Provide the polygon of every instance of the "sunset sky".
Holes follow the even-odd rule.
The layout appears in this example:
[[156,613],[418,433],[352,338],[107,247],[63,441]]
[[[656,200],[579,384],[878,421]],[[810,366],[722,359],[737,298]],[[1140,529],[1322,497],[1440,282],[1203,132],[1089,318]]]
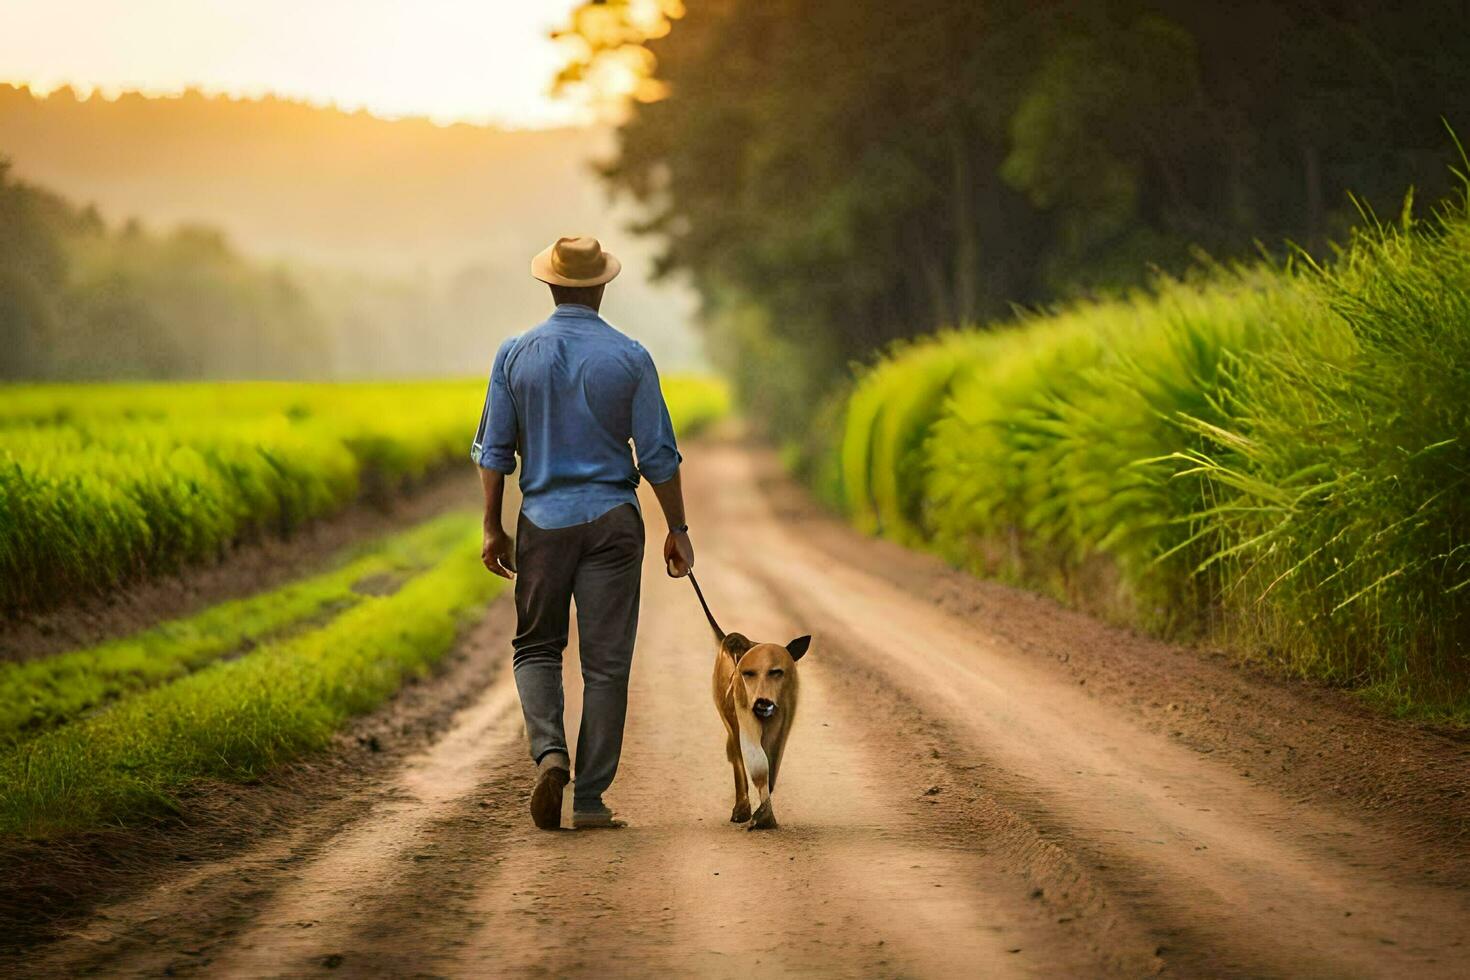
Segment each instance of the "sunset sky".
[[546,90],[563,56],[547,32],[563,23],[577,0],[0,0],[0,79],[46,90],[66,84],[107,93],[130,88],[165,94],[191,86],[238,95],[273,93],[390,116],[426,115],[440,122],[489,122],[518,127],[538,127],[582,121],[577,107],[551,99]]

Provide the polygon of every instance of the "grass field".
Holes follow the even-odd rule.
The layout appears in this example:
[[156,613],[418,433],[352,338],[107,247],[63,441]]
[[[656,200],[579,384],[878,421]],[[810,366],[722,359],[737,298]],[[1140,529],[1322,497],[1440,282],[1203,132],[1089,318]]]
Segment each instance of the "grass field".
[[179,790],[200,778],[244,779],[323,744],[348,717],[369,710],[394,692],[407,676],[424,673],[449,650],[463,626],[479,617],[504,582],[484,570],[479,561],[480,526],[474,517],[462,517],[454,523],[456,542],[442,559],[388,596],[365,596],[324,625],[260,647],[238,659],[220,661],[168,683],[126,696],[105,710],[47,731],[0,754],[0,833],[44,837],[104,825],[132,822],[171,810]]
[[171,681],[222,658],[242,655],[257,646],[316,626],[363,602],[368,595],[397,588],[406,577],[434,565],[465,538],[466,528],[475,524],[475,514],[457,513],[435,519],[409,531],[352,549],[332,570],[266,592],[214,606],[197,615],[164,623],[149,630],[94,647],[29,661],[0,664],[0,746],[24,740],[133,693]]
[[1360,690],[1395,712],[1470,724],[1470,216],[1458,205],[1433,221],[1367,229],[1330,267],[1228,269],[1124,299],[1083,303],[1004,328],[958,331],[894,350],[862,378],[847,402],[831,464],[809,464],[862,528],[934,550],[961,567],[1050,591],[1075,604],[1163,633],[1221,641],[1290,670]]
[[[239,541],[268,534],[285,535],[362,497],[389,497],[437,469],[466,460],[483,399],[482,381],[387,384],[240,384],[7,386],[0,390],[0,611],[40,610],[76,593],[104,593],[131,580],[218,558]],[[722,384],[709,379],[674,377],[665,384],[675,424],[688,434],[728,410],[728,397]]]

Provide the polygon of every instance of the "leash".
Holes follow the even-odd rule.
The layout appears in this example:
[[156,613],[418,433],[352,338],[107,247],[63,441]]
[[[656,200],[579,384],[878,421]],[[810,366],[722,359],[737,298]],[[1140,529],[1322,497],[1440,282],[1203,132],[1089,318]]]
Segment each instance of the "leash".
[[716,636],[717,640],[722,642],[725,638],[726,634],[719,626],[708,605],[692,569],[687,575],[693,587],[708,622]]
[[[723,643],[726,637],[724,631],[720,628],[711,611],[691,567],[687,576],[691,583],[706,617],[716,636],[718,642]],[[730,679],[725,692],[725,697],[732,697],[736,683],[740,678],[739,672],[732,671]]]

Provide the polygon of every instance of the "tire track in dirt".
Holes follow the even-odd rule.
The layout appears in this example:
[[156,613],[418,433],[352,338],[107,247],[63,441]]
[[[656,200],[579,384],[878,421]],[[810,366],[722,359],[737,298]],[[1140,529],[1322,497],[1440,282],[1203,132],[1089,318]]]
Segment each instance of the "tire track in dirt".
[[[434,858],[443,830],[443,820],[462,799],[478,791],[490,760],[513,753],[520,733],[516,691],[507,671],[480,699],[458,715],[452,728],[428,750],[409,759],[392,785],[384,789],[371,813],[338,836],[318,859],[302,868],[293,884],[277,893],[256,918],[251,929],[233,941],[229,950],[217,958],[212,969],[227,976],[276,976],[302,971],[314,963],[339,965],[349,956],[363,960],[362,943],[353,937],[362,911],[373,908],[385,923],[377,897],[398,887],[401,868]],[[418,910],[401,905],[396,910],[401,916]],[[417,941],[428,938],[419,926]]]
[[[485,620],[466,635],[445,673],[405,689],[395,701],[352,726],[360,738],[386,742],[385,757],[375,747],[360,777],[347,759],[328,767],[305,766],[303,772],[285,777],[300,793],[292,822],[242,847],[196,842],[199,851],[224,850],[224,857],[178,865],[156,873],[130,895],[101,906],[57,940],[10,962],[17,976],[64,976],[99,972],[111,975],[222,974],[218,965],[273,910],[312,891],[317,868],[343,868],[338,852],[344,843],[372,835],[372,822],[386,811],[404,811],[395,819],[400,830],[419,817],[407,801],[416,795],[436,798],[436,813],[446,808],[446,793],[420,766],[449,744],[464,745],[467,719],[473,728],[502,723],[514,693],[506,690],[508,658],[503,643],[514,622],[514,612],[503,598],[493,603]],[[346,787],[311,785],[310,776],[318,772],[358,777]],[[458,750],[438,771],[464,784]],[[296,929],[309,931],[329,920],[307,912],[297,920]],[[316,947],[336,939],[324,930],[314,933]],[[421,868],[411,853],[401,856],[406,866]],[[510,744],[518,737],[519,723],[510,727]],[[334,955],[335,947],[328,946],[318,960]],[[249,791],[232,786],[232,796]],[[242,826],[236,837],[251,833]]]
[[[818,643],[802,662],[802,704],[775,797],[782,830],[771,834],[718,834],[683,865],[683,889],[692,904],[704,902],[717,873],[722,915],[682,917],[680,948],[720,956],[689,964],[693,973],[737,976],[753,968],[796,976],[961,976],[1023,976],[1078,970],[1092,960],[1074,936],[1051,936],[1052,929],[1025,900],[1024,883],[995,874],[976,851],[934,832],[924,805],[924,775],[915,763],[923,748],[894,738],[869,698],[851,701]],[[727,625],[757,638],[782,641],[804,631],[763,586],[732,571],[721,548],[716,553]],[[692,765],[709,774],[693,795],[703,810],[719,815],[731,805],[728,767],[722,764],[723,730],[709,707],[708,736]],[[710,640],[700,636],[707,661]],[[708,680],[698,691],[708,701]]]
[[[803,673],[803,703],[777,797],[782,830],[751,834],[727,821],[732,799],[722,728],[710,701],[709,678],[715,648],[687,584],[670,582],[651,561],[645,579],[645,617],[633,676],[631,708],[622,770],[609,797],[632,822],[626,830],[538,835],[506,854],[495,881],[481,892],[484,923],[445,972],[472,976],[494,967],[507,975],[626,974],[744,976],[751,971],[798,976],[954,975],[982,969],[991,976],[1021,976],[1094,962],[1082,942],[1039,934],[1052,925],[1026,902],[1024,881],[997,877],[967,852],[935,839],[918,818],[920,790],[898,772],[909,760],[890,750],[867,724],[861,706],[839,703],[823,678],[828,668],[813,665]],[[787,638],[798,630],[755,583],[726,571],[725,585],[742,589],[731,608],[744,610],[741,626],[756,635]],[[713,535],[702,554],[720,553]],[[568,718],[580,707],[569,697]]]

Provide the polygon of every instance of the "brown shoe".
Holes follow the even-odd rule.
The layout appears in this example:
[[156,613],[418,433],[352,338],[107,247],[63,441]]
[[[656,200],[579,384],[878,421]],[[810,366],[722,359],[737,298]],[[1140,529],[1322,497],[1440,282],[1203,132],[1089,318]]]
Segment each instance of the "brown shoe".
[[593,810],[573,810],[573,827],[578,830],[597,829],[620,829],[627,826],[626,821],[617,818],[609,808],[604,806]]
[[536,780],[531,794],[530,808],[533,821],[538,828],[545,830],[560,830],[563,790],[570,780],[570,770],[564,757],[554,753],[546,756],[538,767]]

